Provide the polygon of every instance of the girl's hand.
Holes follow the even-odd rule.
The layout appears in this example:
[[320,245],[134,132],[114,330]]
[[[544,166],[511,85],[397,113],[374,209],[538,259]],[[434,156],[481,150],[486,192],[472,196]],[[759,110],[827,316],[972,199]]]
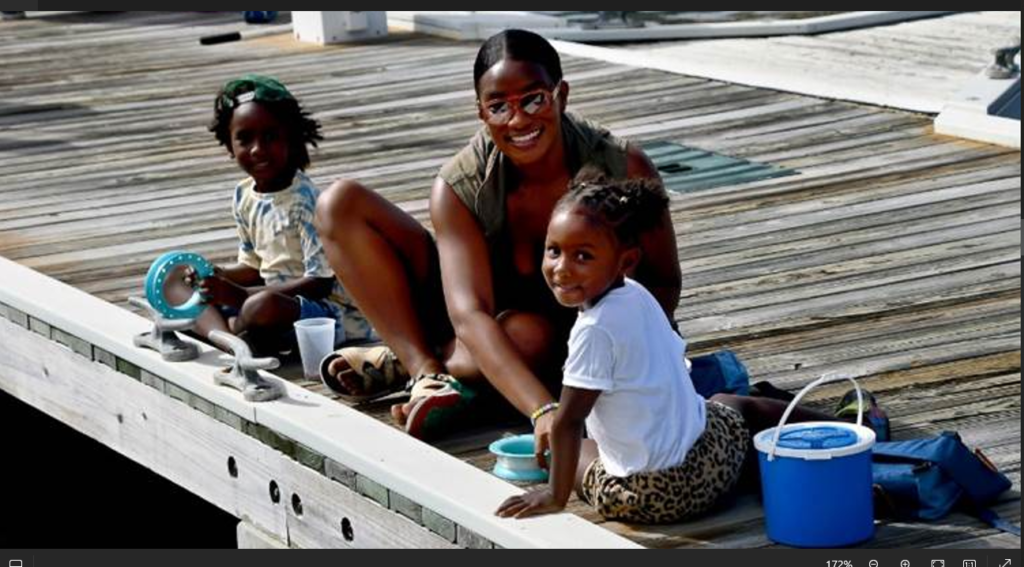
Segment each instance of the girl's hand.
[[535,456],[538,466],[543,469],[548,469],[549,465],[545,454],[550,446],[550,438],[552,426],[554,420],[555,412],[548,412],[537,419],[534,430],[535,450]]
[[564,509],[564,504],[557,503],[549,486],[545,486],[525,494],[508,498],[499,508],[496,512],[497,516],[505,518],[510,517],[523,518],[559,512]]

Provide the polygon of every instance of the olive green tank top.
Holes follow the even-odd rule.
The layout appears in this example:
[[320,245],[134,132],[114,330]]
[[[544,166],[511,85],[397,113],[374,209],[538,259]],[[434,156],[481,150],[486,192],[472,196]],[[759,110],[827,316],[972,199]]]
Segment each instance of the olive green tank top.
[[[504,230],[506,213],[505,196],[518,184],[518,172],[513,163],[496,148],[487,128],[483,126],[465,147],[441,168],[439,175],[455,192],[461,201],[474,213],[481,225],[489,242]],[[585,167],[594,169],[612,179],[626,177],[627,162],[626,143],[610,134],[606,129],[570,113],[565,113],[562,122],[562,131],[570,177],[574,177]]]
[[[502,310],[512,308],[533,310],[540,306],[520,305],[516,298],[549,299],[554,303],[553,297],[541,278],[536,281],[525,281],[513,268],[511,242],[506,225],[506,196],[518,185],[519,177],[517,169],[510,159],[498,150],[490,136],[487,128],[483,126],[468,144],[441,168],[439,175],[476,217],[484,233],[487,242],[495,285],[495,302]],[[600,126],[567,112],[562,119],[563,141],[570,178],[575,177],[584,167],[612,179],[627,177],[627,144]]]

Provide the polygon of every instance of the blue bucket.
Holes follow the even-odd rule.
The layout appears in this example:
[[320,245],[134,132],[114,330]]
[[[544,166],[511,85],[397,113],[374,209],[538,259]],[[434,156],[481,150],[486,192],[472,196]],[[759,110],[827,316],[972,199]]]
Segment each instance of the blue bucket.
[[[875,442],[875,432],[862,425],[860,416],[856,425],[839,422],[812,422],[786,425],[790,413],[809,390],[832,379],[824,376],[803,389],[788,407],[778,426],[758,433],[753,439],[759,458],[767,536],[779,544],[805,548],[843,547],[869,540],[874,533],[871,457],[871,449]],[[863,402],[859,387],[854,381],[862,408]]]

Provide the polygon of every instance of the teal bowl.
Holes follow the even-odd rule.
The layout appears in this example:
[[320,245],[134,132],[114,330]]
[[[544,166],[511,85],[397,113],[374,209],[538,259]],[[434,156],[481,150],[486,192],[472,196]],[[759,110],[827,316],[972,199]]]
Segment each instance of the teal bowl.
[[518,482],[545,482],[548,478],[548,471],[538,467],[534,453],[534,438],[532,434],[526,434],[499,439],[489,445],[489,450],[497,459],[492,473],[503,479]]

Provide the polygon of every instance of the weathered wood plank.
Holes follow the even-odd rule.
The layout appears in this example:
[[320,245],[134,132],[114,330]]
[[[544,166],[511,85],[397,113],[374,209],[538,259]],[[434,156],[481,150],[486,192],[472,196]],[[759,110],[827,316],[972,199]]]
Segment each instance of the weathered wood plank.
[[[726,346],[740,352],[755,377],[792,389],[824,371],[852,371],[887,404],[897,436],[956,429],[1009,470],[1019,471],[1020,297],[1019,266],[1020,152],[933,137],[923,116],[824,100],[566,56],[563,60],[573,109],[639,141],[664,140],[800,169],[797,175],[672,197],[684,281],[679,319],[694,354]],[[170,248],[189,247],[220,263],[232,260],[236,245],[227,199],[240,174],[206,129],[213,95],[225,78],[251,71],[251,61],[285,81],[323,124],[327,138],[313,156],[312,178],[323,187],[343,175],[359,178],[429,226],[425,199],[436,170],[478,128],[469,69],[477,46],[399,33],[376,43],[322,48],[295,44],[280,26],[255,39],[212,47],[199,46],[198,35],[241,28],[237,14],[134,13],[31,17],[0,37],[0,176],[0,253],[119,305],[139,289],[150,259]],[[767,546],[756,501],[741,498],[734,506],[687,524],[658,528],[606,523],[575,499],[568,510],[648,546]],[[935,50],[976,41],[967,31],[944,36],[925,31],[895,43],[885,30],[863,30],[864,43],[838,33],[814,38],[777,38],[776,47],[798,53],[858,54],[873,57],[899,49],[903,60],[964,69],[969,56],[933,57]],[[938,530],[917,525],[885,525],[871,546],[1001,543],[999,538],[959,518]],[[269,522],[296,527],[296,538],[311,542],[343,535],[337,515],[346,510],[319,504],[320,487],[301,490],[301,519],[288,501]],[[513,427],[496,423],[438,444],[483,471],[494,465],[485,445]],[[419,518],[433,522],[439,542],[456,543],[458,528],[424,507]],[[397,397],[358,408],[379,421],[390,424],[388,407]],[[827,409],[846,386],[816,392],[811,401]],[[15,310],[0,310],[30,328],[32,320]],[[963,13],[956,18],[983,27],[985,18]],[[329,394],[318,382],[295,381],[313,392]],[[142,371],[138,385],[164,385]],[[66,344],[74,341],[54,327],[49,334]]]

